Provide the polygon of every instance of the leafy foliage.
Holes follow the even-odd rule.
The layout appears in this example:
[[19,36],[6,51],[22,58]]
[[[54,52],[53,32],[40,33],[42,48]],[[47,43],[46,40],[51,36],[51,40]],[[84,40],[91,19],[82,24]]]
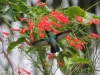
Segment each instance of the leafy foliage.
[[71,7],[70,7],[64,10],[64,14],[68,16],[70,18],[72,18],[77,15],[79,16],[86,17],[86,14],[84,10],[77,6],[73,6]]
[[[93,63],[91,64],[91,62],[89,57],[90,53],[90,47],[93,48],[94,48],[94,44],[90,46],[87,44],[94,43],[91,41],[95,41],[95,43],[98,42],[93,39],[95,39],[99,41],[100,37],[100,35],[99,35],[95,33],[88,34],[88,33],[84,31],[93,25],[94,25],[98,26],[100,23],[100,17],[96,15],[86,11],[78,6],[72,6],[67,8],[54,10],[49,9],[47,5],[45,3],[39,2],[32,6],[27,3],[27,0],[0,0],[0,15],[7,24],[11,24],[8,21],[14,22],[19,21],[21,22],[22,26],[17,29],[18,28],[11,28],[12,32],[15,31],[16,31],[22,36],[16,41],[11,41],[9,45],[8,46],[7,51],[10,52],[17,46],[25,42],[27,43],[23,45],[25,46],[21,46],[18,48],[28,56],[30,61],[45,75],[54,75],[59,67],[60,69],[64,74],[67,73],[70,75],[79,75],[83,70],[87,72],[92,73],[94,69],[91,66],[95,65]],[[52,66],[55,65],[53,62],[55,59],[57,64],[56,66],[58,67],[53,73],[52,70]],[[56,50],[57,54],[52,52],[51,54],[49,49]],[[7,8],[3,5],[6,5],[6,2],[9,7],[6,11],[5,9]],[[30,46],[30,43],[32,43],[32,46]],[[56,49],[60,49],[62,51],[60,51]],[[68,32],[66,31],[70,30],[70,32]],[[35,47],[36,45],[40,47]],[[67,36],[64,35],[68,34],[67,35]],[[34,57],[31,56],[34,55]],[[84,66],[87,65],[87,67]],[[21,15],[26,15],[24,16]],[[92,36],[92,40],[91,38]]]
[[8,52],[12,52],[10,51],[21,43],[25,42],[25,37],[22,37],[20,38],[16,41],[11,42],[8,47],[7,50]]

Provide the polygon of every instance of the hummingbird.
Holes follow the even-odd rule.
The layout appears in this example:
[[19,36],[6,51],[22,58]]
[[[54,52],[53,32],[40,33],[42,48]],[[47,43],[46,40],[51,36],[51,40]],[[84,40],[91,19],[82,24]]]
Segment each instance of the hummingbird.
[[60,49],[57,45],[57,43],[60,39],[61,40],[69,34],[72,30],[68,30],[54,35],[50,35],[52,34],[48,31],[45,31],[48,37],[49,38],[44,38],[30,43],[30,45],[35,46],[41,46],[50,45],[51,47],[51,53],[55,53],[60,51]]

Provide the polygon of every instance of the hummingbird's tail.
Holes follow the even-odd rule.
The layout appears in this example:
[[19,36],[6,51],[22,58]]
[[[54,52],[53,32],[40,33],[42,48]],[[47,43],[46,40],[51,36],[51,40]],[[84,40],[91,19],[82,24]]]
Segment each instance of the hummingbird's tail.
[[60,51],[59,47],[57,45],[54,47],[55,46],[51,46],[51,53],[55,53]]

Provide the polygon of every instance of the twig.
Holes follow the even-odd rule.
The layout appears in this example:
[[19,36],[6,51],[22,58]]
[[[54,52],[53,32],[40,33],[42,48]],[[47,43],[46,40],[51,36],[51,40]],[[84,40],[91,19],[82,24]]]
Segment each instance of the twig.
[[13,75],[17,75],[16,71],[16,67],[13,61],[6,50],[6,43],[4,39],[3,38],[2,32],[0,27],[0,40],[2,43],[2,51],[10,64],[12,69],[12,73]]

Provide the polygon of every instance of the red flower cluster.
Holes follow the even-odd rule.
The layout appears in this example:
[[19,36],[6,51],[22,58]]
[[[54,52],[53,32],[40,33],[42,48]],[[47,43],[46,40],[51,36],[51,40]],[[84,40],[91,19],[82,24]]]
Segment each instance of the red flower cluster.
[[76,38],[72,38],[69,36],[66,37],[66,38],[69,45],[77,49],[78,49],[82,50],[83,48],[84,42]]
[[32,21],[33,20],[29,20],[27,23],[28,26],[24,28],[21,29],[11,28],[12,31],[18,31],[22,34],[23,34],[27,31],[30,31],[30,36],[29,34],[30,40],[30,41],[34,41],[33,35],[33,31],[32,30],[34,25]]
[[64,16],[61,12],[51,11],[49,15],[55,19],[62,23],[67,23],[68,24],[70,22],[68,18]]
[[93,24],[98,25],[100,22],[100,20],[91,18],[92,19],[90,19]]
[[[53,11],[51,12],[50,12],[49,16],[41,16],[38,24],[37,23],[37,28],[39,28],[39,36],[40,38],[44,38],[43,30],[44,31],[48,31],[52,30],[54,34],[58,34],[60,32],[53,27],[61,27],[61,24],[60,23],[67,23],[68,24],[69,23],[69,19],[62,14],[63,13]],[[50,17],[55,19],[59,22],[57,23],[53,21],[49,20],[49,18]]]
[[83,21],[83,18],[79,16],[75,16],[75,19],[80,23],[84,22]]
[[[21,69],[18,65],[18,74],[20,75],[22,72],[23,70],[27,75],[31,75],[29,74],[31,73],[26,70],[22,68]],[[22,70],[22,71],[21,72],[21,70]]]
[[40,19],[38,25],[37,23],[37,28],[39,28],[39,36],[40,38],[44,38],[43,30],[44,31],[50,31],[50,27],[51,25],[49,21],[48,22],[48,17],[47,16],[44,16],[40,17]]
[[40,38],[44,38],[43,30],[44,31],[50,31],[51,28],[53,32],[55,34],[59,33],[60,32],[53,27],[53,26],[60,27],[61,27],[61,25],[56,23],[57,22],[49,22],[48,20],[48,16],[43,16],[41,17],[40,18],[38,25],[37,23],[37,28],[39,28],[39,36]]
[[100,38],[100,35],[93,33],[89,34],[94,38]]
[[33,20],[29,20],[27,23],[28,25],[28,29],[30,30],[30,34],[29,37],[30,35],[30,40],[33,41],[34,41],[32,29],[34,25],[32,21]]

